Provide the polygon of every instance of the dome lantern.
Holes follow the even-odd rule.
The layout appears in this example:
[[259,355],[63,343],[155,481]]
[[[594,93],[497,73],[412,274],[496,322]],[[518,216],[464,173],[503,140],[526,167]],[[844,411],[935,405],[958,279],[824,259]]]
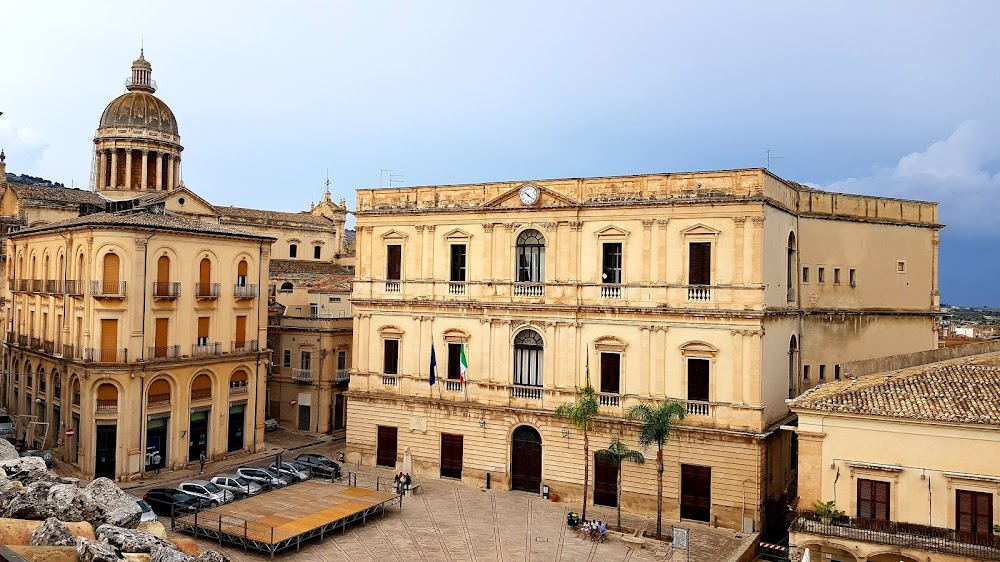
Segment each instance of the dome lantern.
[[133,61],[131,69],[131,77],[126,81],[125,86],[128,91],[143,91],[151,93],[156,92],[156,83],[151,78],[151,64],[144,59],[144,49],[141,49],[139,58]]

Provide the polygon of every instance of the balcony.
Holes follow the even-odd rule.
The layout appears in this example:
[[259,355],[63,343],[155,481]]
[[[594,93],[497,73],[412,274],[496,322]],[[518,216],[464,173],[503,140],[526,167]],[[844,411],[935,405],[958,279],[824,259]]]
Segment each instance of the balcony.
[[541,387],[521,386],[510,386],[510,394],[511,398],[525,399],[530,400],[541,400],[543,391]]
[[81,359],[77,349],[75,345],[69,344],[62,344],[62,354],[65,359]]
[[401,289],[402,283],[399,281],[385,281],[385,293],[401,293]]
[[17,340],[17,335],[14,331],[9,331],[6,333],[6,337],[5,342],[12,345],[16,344]]
[[236,381],[230,382],[229,389],[230,395],[243,394],[248,394],[248,381]]
[[221,284],[217,283],[196,283],[195,292],[196,298],[200,300],[217,299],[220,297],[221,291]]
[[84,281],[71,280],[66,282],[66,293],[70,296],[78,297],[84,295],[85,287]]
[[42,293],[44,289],[44,281],[39,279],[31,280],[30,292],[35,293]]
[[41,349],[41,339],[37,337],[31,337],[30,340],[30,348],[33,349]]
[[462,392],[462,384],[460,381],[450,380],[445,380],[445,391],[450,392]]
[[41,348],[43,352],[49,355],[54,355],[55,348],[55,344],[53,341],[43,340],[42,343]]
[[616,408],[620,407],[621,401],[621,396],[617,393],[605,393],[603,392],[598,394],[599,405],[603,407],[612,407]]
[[48,294],[59,295],[63,294],[63,284],[62,280],[45,280],[45,288],[44,292]]
[[395,387],[399,385],[398,377],[393,375],[384,375],[380,378],[382,378],[382,386],[391,386]]
[[21,347],[27,347],[28,345],[28,336],[26,335],[18,335],[17,337],[18,345]]
[[338,368],[336,372],[336,377],[335,381],[339,383],[341,382],[350,381],[350,374],[348,369],[342,369]]
[[623,294],[623,287],[620,285],[602,285],[600,289],[601,289],[601,299],[621,299]]
[[943,553],[978,560],[1000,560],[1000,536],[989,533],[978,534],[958,531],[951,529],[889,521],[883,521],[845,516],[831,520],[820,518],[815,512],[801,511],[796,514],[790,529],[791,532],[858,541],[882,545],[889,545],[911,549]]
[[248,299],[257,297],[259,293],[258,285],[254,284],[253,285],[237,284],[234,287],[234,297],[237,299]]
[[27,279],[15,279],[15,286],[13,290],[17,292],[29,292],[31,285],[31,280]]
[[150,360],[166,360],[177,359],[181,357],[181,345],[174,345],[172,346],[154,346],[148,347],[148,351],[147,358]]
[[154,299],[175,299],[181,296],[181,282],[154,282],[152,295]]
[[127,363],[128,359],[128,349],[111,348],[107,349],[101,348],[83,348],[82,360],[85,362],[102,363]]
[[711,403],[702,401],[688,401],[684,403],[687,415],[692,416],[711,416],[713,407]]
[[96,402],[96,411],[99,413],[110,413],[117,412],[118,408],[117,409],[118,402],[117,397],[113,399],[98,399]]
[[237,341],[231,341],[231,347],[232,353],[245,353],[258,351],[258,340],[245,340],[241,342]]
[[212,395],[212,387],[193,389],[191,390],[190,397],[192,401],[201,400],[206,400],[211,399]]
[[449,282],[448,287],[448,295],[466,295],[466,282]]
[[513,296],[534,297],[540,297],[544,296],[544,284],[540,283],[525,283],[521,282],[513,284]]
[[149,394],[147,397],[147,407],[154,407],[169,406],[171,403],[171,397],[170,393],[163,393],[159,394]]
[[115,299],[121,299],[125,297],[126,291],[126,281],[111,282],[101,281],[91,281],[91,294],[94,298]]
[[707,286],[690,286],[687,290],[688,294],[687,299],[688,301],[709,302],[711,301],[711,288]]
[[295,382],[306,383],[312,383],[313,381],[311,369],[303,369],[293,368],[292,371],[293,378]]
[[211,342],[213,343],[197,344],[193,344],[192,347],[191,355],[196,357],[199,356],[209,356],[221,354],[221,342]]

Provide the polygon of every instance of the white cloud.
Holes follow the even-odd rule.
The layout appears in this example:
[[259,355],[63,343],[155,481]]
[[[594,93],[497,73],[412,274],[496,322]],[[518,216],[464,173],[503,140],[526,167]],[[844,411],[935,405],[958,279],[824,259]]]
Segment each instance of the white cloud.
[[1000,174],[991,173],[989,167],[1000,162],[1000,130],[977,121],[965,121],[946,139],[934,143],[922,152],[915,152],[902,157],[895,166],[873,170],[870,176],[846,179],[818,187],[827,191],[881,195],[909,199],[936,201],[940,203],[939,212],[940,220],[948,226],[949,231],[965,234],[1000,234]]
[[19,173],[30,173],[35,169],[38,162],[43,158],[45,149],[49,146],[49,142],[36,132],[28,128],[16,128],[9,119],[0,116],[0,149],[4,150],[9,171]]

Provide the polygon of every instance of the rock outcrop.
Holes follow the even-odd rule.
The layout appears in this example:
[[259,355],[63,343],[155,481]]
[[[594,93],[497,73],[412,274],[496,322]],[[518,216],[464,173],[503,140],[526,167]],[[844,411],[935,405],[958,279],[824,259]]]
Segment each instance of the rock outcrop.
[[55,473],[48,470],[43,459],[39,457],[19,457],[14,459],[0,460],[0,469],[11,479],[20,481],[26,485],[38,481],[57,481],[58,477]]
[[119,562],[124,559],[119,550],[114,546],[104,542],[82,538],[77,538],[77,544],[78,562]]
[[103,506],[106,512],[101,522],[120,527],[133,528],[140,522],[142,511],[135,499],[123,491],[110,479],[102,477],[94,480],[85,488],[87,494],[98,504]]
[[29,542],[30,546],[76,546],[76,539],[64,523],[53,517],[49,517],[33,531]]
[[116,547],[123,553],[151,553],[152,548],[156,547],[173,548],[172,544],[168,541],[142,531],[105,524],[96,528],[96,536],[98,540],[106,542]]
[[[190,556],[172,548],[164,547],[153,547],[150,554],[150,562],[192,562],[195,558]],[[80,562],[86,562],[81,559]]]
[[20,456],[16,449],[8,440],[0,438],[0,461],[5,461],[19,458]]

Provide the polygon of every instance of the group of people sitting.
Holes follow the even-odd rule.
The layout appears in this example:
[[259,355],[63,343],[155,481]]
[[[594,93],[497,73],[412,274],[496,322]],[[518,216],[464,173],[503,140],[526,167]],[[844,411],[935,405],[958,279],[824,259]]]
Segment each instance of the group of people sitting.
[[412,483],[411,476],[407,473],[399,472],[394,478],[394,483],[397,494],[408,494]]
[[605,542],[607,537],[607,527],[606,522],[594,520],[584,521],[578,530],[578,537],[587,538],[595,542]]

